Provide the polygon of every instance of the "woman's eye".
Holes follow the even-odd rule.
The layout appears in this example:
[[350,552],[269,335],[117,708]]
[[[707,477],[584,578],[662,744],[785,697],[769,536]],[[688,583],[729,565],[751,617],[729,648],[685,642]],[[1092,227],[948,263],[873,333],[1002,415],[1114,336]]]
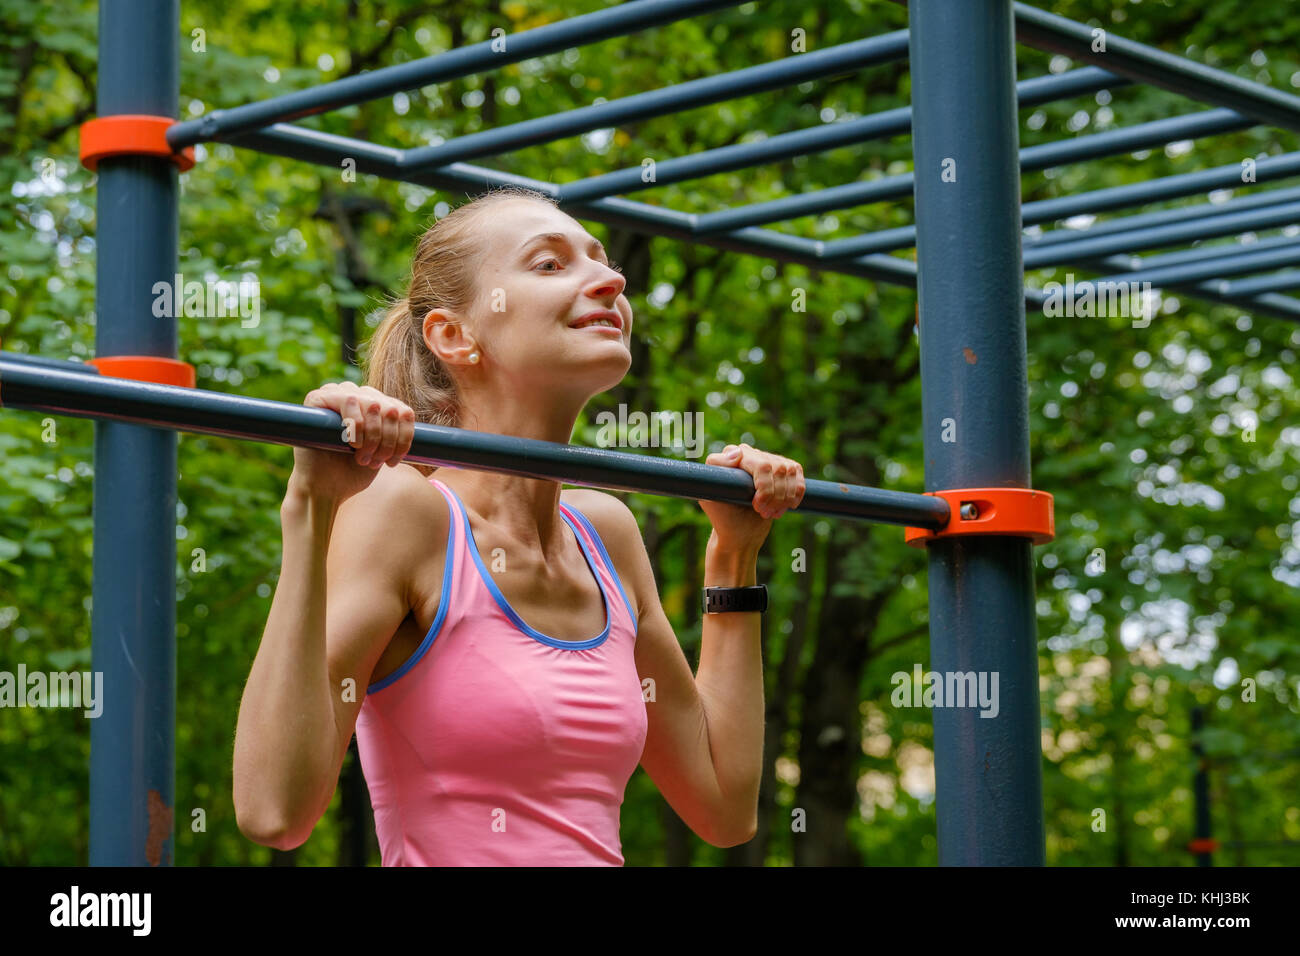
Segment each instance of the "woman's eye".
[[[538,264],[538,268],[547,264],[548,263],[556,263],[558,266],[558,259],[554,258],[549,259],[545,260]],[[553,270],[545,270],[548,271],[555,271]]]

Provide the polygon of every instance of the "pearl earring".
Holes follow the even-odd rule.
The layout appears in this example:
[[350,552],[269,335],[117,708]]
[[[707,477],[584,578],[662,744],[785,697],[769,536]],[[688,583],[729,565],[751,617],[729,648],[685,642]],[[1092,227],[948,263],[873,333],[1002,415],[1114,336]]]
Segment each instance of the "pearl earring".
[[479,360],[479,352],[473,352],[469,354],[469,359],[471,363],[477,363]]

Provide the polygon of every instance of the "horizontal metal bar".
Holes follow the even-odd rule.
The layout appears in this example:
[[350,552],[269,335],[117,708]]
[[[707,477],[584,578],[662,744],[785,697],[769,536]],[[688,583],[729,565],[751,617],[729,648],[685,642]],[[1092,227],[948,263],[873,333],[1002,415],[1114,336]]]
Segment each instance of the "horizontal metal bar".
[[1160,287],[1177,283],[1188,283],[1248,274],[1281,267],[1300,264],[1300,239],[1289,247],[1250,252],[1196,262],[1155,268],[1143,267],[1128,273],[1090,281],[1098,283],[1105,282],[1141,282]]
[[[582,203],[562,203],[563,208],[572,215],[647,234],[656,235],[911,288],[916,287],[916,264],[912,261],[888,255],[865,256],[852,260],[826,261],[822,255],[823,242],[758,228],[739,229],[726,234],[699,235],[697,225],[699,215],[613,197]],[[403,169],[399,164],[400,150],[287,124],[278,124],[268,129],[251,133],[233,141],[233,145],[318,164],[337,169],[344,158],[354,160],[358,171],[432,188],[475,195],[486,190],[510,184],[531,188],[554,198],[559,196],[560,187],[530,178],[463,163],[417,172]],[[1041,304],[1041,293],[1026,289],[1026,303],[1032,308]]]
[[566,19],[515,34],[448,51],[408,63],[386,67],[262,101],[213,112],[193,120],[178,123],[167,130],[167,142],[174,151],[205,141],[225,140],[248,131],[426,86],[496,69],[506,65],[738,5],[743,0],[638,0]]
[[1021,150],[1022,171],[1038,170],[1058,165],[1160,146],[1173,142],[1244,130],[1256,124],[1248,117],[1228,109],[1217,109],[1170,117],[1084,136],[1031,146]]
[[[0,405],[239,439],[349,453],[353,450],[343,441],[341,416],[329,410],[222,393],[94,375],[13,359],[10,353],[0,352]],[[435,466],[448,465],[598,488],[750,505],[756,491],[751,477],[740,469],[419,423],[406,461]],[[796,512],[938,529],[950,519],[948,505],[937,497],[806,478],[804,499]]]
[[1103,262],[1118,264],[1123,268],[1142,269],[1159,268],[1234,256],[1273,249],[1290,248],[1298,242],[1296,236],[1278,235],[1250,242],[1228,242],[1207,244],[1150,257],[1126,256],[1107,257]]
[[1227,282],[1224,287],[1224,294],[1231,296],[1249,296],[1271,292],[1279,292],[1300,289],[1300,270],[1289,270],[1280,273],[1255,277]]
[[[1252,124],[1250,120],[1229,110],[1212,110],[1186,116],[1167,118],[1124,128],[1028,147],[1020,151],[1021,171],[1025,172],[1132,151],[1182,139],[1191,139],[1247,128]],[[915,173],[908,173],[844,185],[701,215],[701,234],[787,220],[885,200],[911,197]],[[860,255],[870,237],[862,237],[827,242],[827,257],[834,258]]]
[[[461,163],[424,171],[405,170],[398,161],[401,151],[287,124],[278,124],[268,129],[248,134],[234,141],[234,145],[337,168],[344,158],[353,158],[359,171],[433,188],[472,195],[503,185],[518,185],[557,198],[558,186],[518,175]],[[700,238],[695,233],[695,214],[614,198],[564,205],[569,214],[674,239],[700,242],[710,246],[818,268],[829,267],[818,256],[818,242],[762,229],[738,230],[730,234]],[[890,256],[875,256],[837,265],[836,272],[915,288],[916,263]]]
[[37,368],[46,368],[92,375],[100,375],[99,371],[95,366],[81,361],[61,359],[9,351],[0,352],[8,361],[31,366]]
[[[1092,214],[1204,193],[1217,189],[1237,188],[1243,185],[1243,167],[1239,162],[1206,170],[1072,195],[1022,203],[1022,222],[1025,226],[1064,219],[1083,214]],[[871,232],[861,237],[827,242],[828,256],[879,253],[915,247],[916,241],[915,225]],[[1256,160],[1253,182],[1261,183],[1300,174],[1300,151]]]
[[[716,148],[656,162],[654,179],[647,182],[641,165],[561,185],[559,194],[565,201],[585,201],[619,195],[820,152],[908,133],[911,128],[911,107],[900,107],[856,119],[834,122],[808,129],[774,135],[758,141]],[[1060,74],[1029,79],[1017,84],[1019,103],[1023,107],[1125,85],[1130,82],[1093,66]]]
[[1300,99],[1284,92],[1116,35],[1110,30],[1104,30],[1104,49],[1097,44],[1094,28],[1021,3],[1015,3],[1016,33],[1021,42],[1083,62],[1089,62],[1136,81],[1160,87],[1205,103],[1228,108],[1250,117],[1253,121],[1300,132]]
[[[1222,280],[1213,280],[1197,283],[1171,283],[1165,287],[1190,297],[1226,305],[1241,311],[1294,321],[1300,320],[1300,299],[1272,293],[1263,293],[1248,297],[1224,294],[1222,290],[1232,284]],[[1289,238],[1279,237],[1275,240],[1264,240],[1251,244],[1220,244],[1210,247],[1155,257],[1144,260],[1139,257],[1115,256],[1084,263],[1099,272],[1132,272],[1170,260],[1187,261],[1202,261],[1215,257],[1208,253],[1217,252],[1221,257],[1228,249],[1236,249],[1235,254],[1243,254],[1240,250],[1255,251],[1262,247],[1275,248],[1295,241]],[[1188,252],[1200,253],[1199,258],[1194,260],[1186,258]]]
[[1023,253],[1024,269],[1032,270],[1075,260],[1137,249],[1168,247],[1201,239],[1233,235],[1255,230],[1280,227],[1300,223],[1300,202],[1291,202],[1219,216],[1093,237],[1081,237],[1072,242],[1025,249]]
[[[1022,205],[1022,222],[1026,225],[1065,219],[1080,214],[1094,214],[1209,192],[1218,189],[1240,188],[1248,184],[1243,181],[1244,166],[1239,162],[1214,168],[1084,193],[1031,202]],[[1300,174],[1300,151],[1254,160],[1253,183],[1263,183]]]
[[811,52],[594,105],[586,106],[462,136],[441,144],[408,149],[402,159],[402,167],[419,170],[502,153],[595,130],[612,127],[789,86],[828,76],[852,73],[869,66],[905,59],[908,51],[908,31],[902,30]]
[[1122,233],[1127,233],[1184,222],[1206,220],[1240,212],[1277,206],[1290,202],[1300,202],[1300,186],[1287,189],[1277,189],[1219,202],[1208,202],[1114,219],[1080,228],[1059,228],[1033,238],[1025,237],[1024,249],[1037,249]]

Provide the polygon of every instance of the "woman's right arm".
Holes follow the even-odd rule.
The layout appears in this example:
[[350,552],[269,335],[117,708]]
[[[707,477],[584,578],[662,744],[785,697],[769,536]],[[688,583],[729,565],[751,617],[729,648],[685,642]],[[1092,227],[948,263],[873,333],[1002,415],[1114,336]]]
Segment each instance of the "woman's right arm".
[[[413,497],[424,479],[411,468],[396,468],[375,482],[376,472],[384,463],[396,464],[409,447],[412,416],[403,404],[371,389],[331,385],[309,395],[307,404],[330,408],[368,423],[359,429],[356,456],[295,448],[295,467],[282,508],[283,564],[266,626],[241,700],[234,747],[233,796],[238,827],[251,840],[283,850],[303,844],[329,805],[374,665],[409,611],[410,536],[393,533],[412,518]],[[370,467],[358,464],[368,450],[376,460]]]

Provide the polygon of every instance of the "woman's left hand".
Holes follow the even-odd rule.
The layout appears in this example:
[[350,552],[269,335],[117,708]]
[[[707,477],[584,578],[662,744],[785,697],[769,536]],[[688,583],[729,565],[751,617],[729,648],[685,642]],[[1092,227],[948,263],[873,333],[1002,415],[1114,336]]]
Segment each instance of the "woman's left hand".
[[773,520],[801,503],[805,490],[805,481],[801,464],[793,460],[759,450],[743,443],[739,445],[729,445],[721,452],[709,455],[704,464],[742,468],[752,476],[756,491],[751,508],[708,500],[697,501],[712,523],[717,544],[721,549],[757,552],[768,535]]

